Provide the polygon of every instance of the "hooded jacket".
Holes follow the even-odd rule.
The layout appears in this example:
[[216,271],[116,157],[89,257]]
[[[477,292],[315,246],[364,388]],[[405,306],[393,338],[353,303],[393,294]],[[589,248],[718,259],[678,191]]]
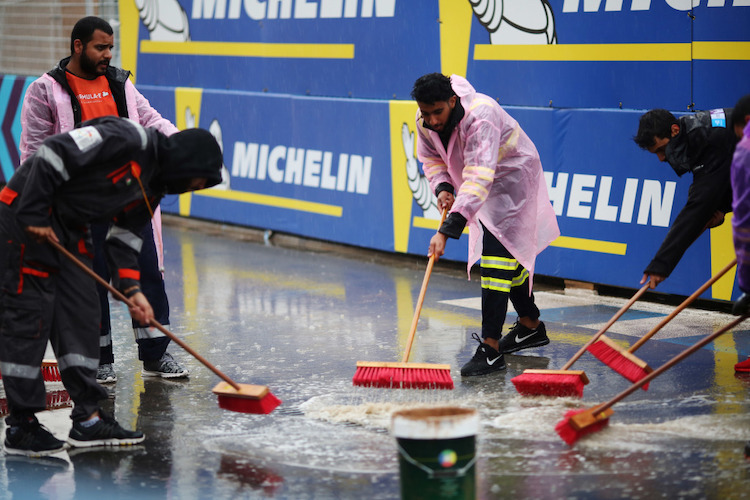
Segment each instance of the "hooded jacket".
[[427,128],[417,111],[418,155],[434,193],[443,182],[453,185],[456,197],[450,213],[458,213],[465,218],[469,227],[469,253],[467,271],[480,258],[482,250],[482,223],[527,270],[533,279],[536,256],[560,235],[553,207],[550,202],[539,156],[535,146],[516,121],[493,99],[476,91],[466,79],[452,74],[451,85],[466,113],[454,129],[445,148],[437,132]]
[[[105,250],[110,267],[113,284],[121,291],[139,283],[138,257],[142,243],[140,232],[166,192],[174,190],[170,183],[181,184],[184,177],[202,177],[207,179],[206,188],[220,183],[221,151],[208,131],[200,133],[199,142],[189,134],[177,134],[168,138],[155,129],[146,129],[132,120],[108,116],[85,122],[82,127],[48,138],[31,157],[22,164],[0,193],[0,201],[12,210],[19,226],[52,227],[52,218],[59,220],[63,227],[81,228],[92,222],[114,222],[105,242]],[[163,152],[172,149],[191,149],[190,143],[198,150],[188,165],[163,156]]]
[[[68,83],[65,73],[70,57],[61,60],[56,67],[31,83],[26,92],[22,108],[21,119],[22,130],[20,140],[21,164],[39,148],[43,141],[52,135],[73,130],[81,121],[81,111],[79,103]],[[105,73],[120,117],[129,118],[148,128],[155,127],[167,137],[179,131],[169,120],[162,117],[139,92],[129,79],[130,72],[110,65]],[[155,213],[153,226],[154,238],[157,243],[159,268],[163,268],[163,248],[161,234],[161,213],[158,209]]]
[[[732,211],[732,193],[730,179],[730,167],[734,150],[737,142],[733,131],[725,126],[712,126],[711,114],[716,112],[704,111],[678,118],[680,132],[670,140],[665,149],[666,160],[679,176],[690,171],[693,175],[693,181],[689,189],[687,202],[676,217],[655,256],[644,271],[645,274],[654,274],[666,277],[670,275],[688,248],[703,232],[716,211],[727,213]],[[725,110],[725,119],[728,120],[729,110]]]

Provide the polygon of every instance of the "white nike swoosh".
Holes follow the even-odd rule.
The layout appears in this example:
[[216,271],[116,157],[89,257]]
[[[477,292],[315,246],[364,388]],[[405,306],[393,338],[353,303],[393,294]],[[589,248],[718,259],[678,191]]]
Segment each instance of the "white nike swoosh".
[[516,343],[520,343],[524,341],[532,336],[537,333],[537,330],[534,330],[533,332],[528,335],[523,337],[517,336],[516,335],[515,341]]
[[494,365],[495,362],[503,356],[501,355],[495,358],[496,359],[490,360],[488,357],[486,360],[487,364],[491,366]]

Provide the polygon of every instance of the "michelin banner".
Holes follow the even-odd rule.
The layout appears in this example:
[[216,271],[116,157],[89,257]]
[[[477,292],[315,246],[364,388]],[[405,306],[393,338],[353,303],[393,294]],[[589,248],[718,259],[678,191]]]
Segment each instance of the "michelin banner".
[[[119,39],[121,66],[132,71],[135,83],[155,108],[181,128],[198,126],[211,130],[224,148],[224,183],[217,189],[165,200],[163,211],[386,251],[424,255],[440,216],[415,154],[414,124],[416,105],[408,97],[415,78],[433,71],[466,76],[478,91],[495,98],[521,125],[538,147],[562,236],[539,256],[536,273],[634,289],[686,199],[691,176],[677,177],[669,167],[632,143],[640,115],[649,108],[667,108],[676,114],[729,106],[750,90],[750,0],[120,0]],[[688,250],[673,275],[658,288],[664,292],[689,295],[733,258],[730,220],[706,233]],[[27,80],[6,75],[4,136],[10,152],[18,145],[18,91]],[[703,296],[726,301],[738,295],[733,271]],[[467,237],[448,243],[447,258],[466,261]],[[16,166],[12,152],[0,157],[6,179]]]
[[444,0],[422,1],[388,0],[146,0],[134,4],[122,3],[123,37],[130,37],[132,49],[130,70],[137,68],[138,83],[146,84],[354,98],[409,99],[410,83],[419,75],[437,70],[467,76],[475,87],[509,105],[568,107],[598,107],[638,109],[657,107],[680,111],[726,107],[747,90],[743,76],[750,74],[750,0]]
[[[165,212],[295,234],[380,250],[424,254],[440,219],[435,199],[415,157],[415,103],[408,101],[349,100],[183,89],[144,88],[153,105],[164,113],[174,113],[180,127],[199,126],[213,131],[224,152],[224,183],[216,189],[166,199],[162,207]],[[539,149],[550,196],[563,235],[538,257],[537,270],[539,274],[626,287],[637,287],[642,271],[656,252],[672,221],[686,201],[690,179],[680,179],[667,164],[658,162],[655,156],[641,150],[631,141],[641,112],[602,110],[561,110],[507,106],[506,110],[518,120]],[[687,252],[674,274],[660,287],[660,291],[689,294],[734,257],[729,223],[704,234]],[[446,258],[466,261],[467,237],[448,243]],[[734,285],[734,274],[713,287],[713,298],[730,299]],[[604,123],[608,134],[600,134]]]

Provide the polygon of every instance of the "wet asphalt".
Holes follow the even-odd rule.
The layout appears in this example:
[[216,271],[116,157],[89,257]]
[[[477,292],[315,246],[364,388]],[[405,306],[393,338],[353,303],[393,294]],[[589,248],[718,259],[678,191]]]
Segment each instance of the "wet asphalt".
[[[315,243],[306,244],[274,235],[264,243],[259,233],[213,224],[197,224],[167,217],[164,230],[167,287],[171,308],[171,330],[237,383],[266,385],[283,403],[268,416],[221,410],[211,389],[221,380],[173,343],[168,350],[192,371],[188,381],[143,378],[125,307],[113,304],[113,334],[118,382],[108,386],[110,398],[102,403],[125,427],[136,428],[147,434],[143,445],[113,449],[72,449],[40,460],[0,455],[0,499],[204,499],[264,498],[285,499],[392,499],[400,496],[396,441],[390,433],[390,414],[399,409],[453,405],[477,409],[482,423],[477,438],[476,488],[478,498],[591,499],[608,498],[680,498],[737,499],[750,497],[750,464],[742,454],[750,435],[750,375],[735,374],[733,364],[750,356],[750,323],[741,325],[653,381],[648,391],[639,390],[616,405],[608,427],[569,446],[553,430],[567,411],[605,402],[630,384],[587,352],[573,365],[590,378],[582,398],[520,397],[510,379],[529,368],[560,368],[627,300],[587,291],[540,286],[535,294],[551,344],[505,356],[508,369],[485,377],[462,378],[458,372],[479,345],[470,336],[480,328],[479,276],[469,281],[453,265],[436,264],[423,306],[411,361],[450,364],[455,390],[401,390],[352,387],[356,361],[400,361],[426,265],[426,259],[395,258]],[[687,308],[635,354],[654,368],[734,318],[724,312]],[[674,306],[639,300],[606,335],[626,348],[673,310]],[[51,409],[38,416],[60,439],[68,435],[70,408],[60,383],[49,383]],[[511,309],[505,329],[516,319]]]

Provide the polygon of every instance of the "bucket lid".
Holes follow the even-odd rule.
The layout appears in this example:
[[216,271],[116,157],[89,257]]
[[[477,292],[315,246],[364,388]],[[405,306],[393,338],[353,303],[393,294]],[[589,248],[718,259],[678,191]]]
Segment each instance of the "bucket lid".
[[399,411],[392,414],[392,431],[396,438],[419,439],[451,439],[472,436],[476,435],[479,429],[479,413],[474,409],[458,407],[437,407],[435,408],[423,408]]

